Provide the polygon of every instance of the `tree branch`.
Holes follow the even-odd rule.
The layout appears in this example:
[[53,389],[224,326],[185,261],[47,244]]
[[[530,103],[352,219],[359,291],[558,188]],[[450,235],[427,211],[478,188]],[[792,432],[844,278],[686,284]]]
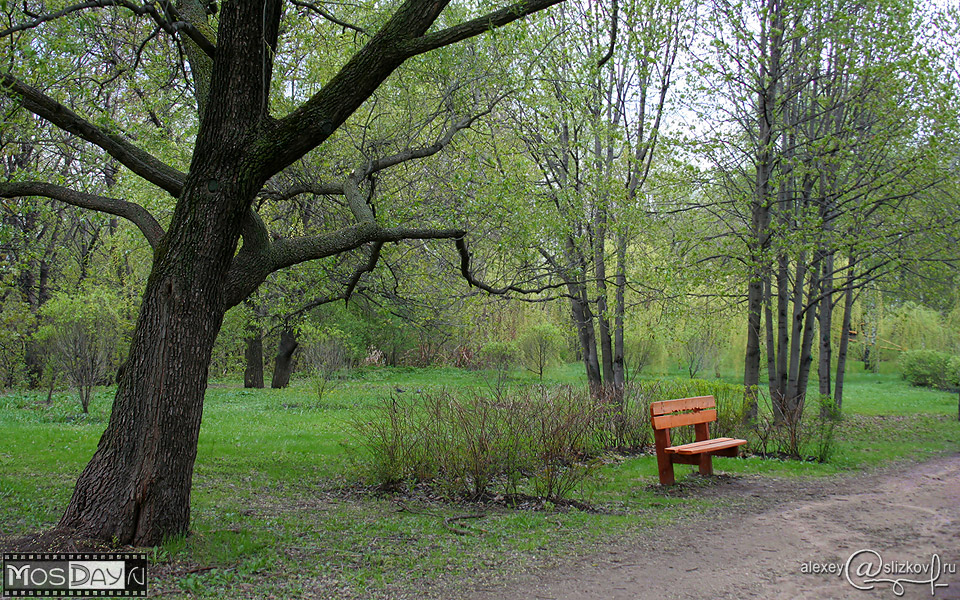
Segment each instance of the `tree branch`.
[[164,232],[159,223],[149,211],[138,204],[119,199],[80,192],[65,187],[43,182],[14,182],[12,183],[0,183],[0,197],[10,198],[32,196],[38,196],[57,200],[75,206],[118,216],[127,219],[139,228],[150,245],[155,248]]
[[612,4],[611,29],[610,43],[607,51],[597,64],[598,69],[603,67],[612,57],[616,47],[619,21],[618,12],[619,7],[618,0],[613,0]]
[[323,195],[345,195],[344,186],[341,184],[297,184],[283,190],[265,189],[260,192],[259,196],[272,201],[285,201],[302,194]]
[[[139,15],[148,14],[163,30],[172,35],[179,31],[183,31],[207,54],[212,58],[215,54],[216,48],[197,28],[187,21],[181,20],[170,22],[164,17],[153,3],[138,5],[126,0],[91,0],[69,6],[57,11],[38,16],[34,20],[19,24],[0,31],[0,39],[17,32],[32,29],[42,24],[76,12],[94,8],[103,8],[112,6],[125,8]],[[174,18],[179,18],[173,6],[168,4],[168,8]]]
[[445,7],[449,0],[426,2],[419,0],[405,0],[390,19],[362,49],[355,54],[321,90],[297,109],[264,131],[257,143],[263,180],[267,180],[322,143],[346,121],[396,68],[412,56],[475,36],[558,3],[563,0],[532,0],[518,3],[491,14],[433,34],[424,35]]
[[402,51],[409,57],[452,44],[498,28],[559,3],[564,0],[524,0],[494,12],[443,30],[418,37],[407,42],[402,47]]
[[363,35],[370,35],[365,29],[347,22],[340,19],[313,3],[299,0],[291,0],[292,4],[298,7],[304,8],[339,26],[355,31]]
[[465,236],[466,232],[458,229],[443,229],[398,227],[386,228],[372,223],[364,222],[321,235],[279,240],[274,242],[271,253],[276,270],[311,260],[327,257],[357,248],[368,243],[377,242],[381,243],[396,242],[408,239],[454,239]]
[[408,161],[429,157],[438,153],[451,143],[456,134],[460,131],[471,127],[476,120],[491,113],[494,106],[506,96],[501,94],[487,109],[471,116],[465,117],[457,122],[430,146],[408,149],[393,155],[374,160],[364,169],[364,175],[366,176]]
[[347,287],[344,293],[344,300],[348,302],[360,280],[365,273],[371,272],[375,269],[376,265],[379,260],[383,243],[378,241],[374,245],[370,252],[367,261],[356,269],[351,277]]
[[41,91],[28,85],[9,73],[0,73],[0,81],[2,92],[17,99],[24,108],[50,122],[56,126],[85,140],[101,148],[130,170],[176,197],[180,194],[186,176],[118,135],[105,132]]
[[247,243],[236,256],[228,274],[224,296],[227,308],[236,305],[251,294],[272,272],[301,263],[344,253],[370,243],[380,246],[388,242],[397,242],[407,239],[454,239],[465,235],[464,230],[398,227],[386,228],[370,222],[362,222],[320,235],[276,240],[265,247],[254,245],[247,249]]
[[461,236],[455,239],[455,244],[460,256],[460,270],[463,277],[471,286],[476,287],[482,290],[495,295],[505,295],[510,292],[527,295],[540,293],[550,289],[555,289],[559,287],[563,287],[567,283],[552,284],[536,288],[521,288],[512,284],[499,288],[495,288],[477,279],[473,273],[471,267],[471,256],[468,249],[465,236]]

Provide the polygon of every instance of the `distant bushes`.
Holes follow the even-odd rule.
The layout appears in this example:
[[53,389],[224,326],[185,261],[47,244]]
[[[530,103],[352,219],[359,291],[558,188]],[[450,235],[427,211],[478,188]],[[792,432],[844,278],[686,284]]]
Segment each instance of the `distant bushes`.
[[729,435],[740,427],[742,386],[694,380],[667,380],[630,383],[619,393],[593,399],[584,388],[531,386],[522,388],[508,387],[490,393],[439,391],[414,395],[394,396],[381,401],[372,415],[366,415],[352,424],[368,454],[368,474],[375,483],[387,487],[424,484],[447,497],[481,498],[494,495],[515,496],[528,493],[552,502],[562,500],[588,482],[602,454],[612,450],[627,452],[643,450],[651,443],[649,407],[651,401],[695,395],[714,395],[719,403],[715,435]]
[[945,353],[931,350],[915,350],[904,352],[900,358],[900,368],[902,376],[913,385],[943,389],[955,389],[960,387],[960,357]]
[[[366,472],[373,482],[389,489],[423,485],[444,496],[477,499],[499,496],[508,498],[532,494],[544,500],[561,501],[588,483],[604,452],[639,452],[651,445],[650,403],[658,400],[709,395],[716,398],[718,418],[711,426],[712,437],[741,437],[750,441],[748,448],[759,455],[825,461],[832,455],[837,422],[830,398],[809,402],[797,420],[776,422],[768,404],[751,426],[743,423],[743,386],[714,381],[668,379],[628,383],[622,391],[593,399],[585,389],[568,386],[507,387],[487,393],[459,391],[437,391],[386,398],[352,425],[367,453]],[[671,432],[675,445],[693,441],[693,427],[676,428]]]
[[565,388],[513,391],[499,397],[477,393],[430,392],[415,396],[393,397],[382,401],[370,418],[356,421],[354,427],[370,453],[370,474],[375,482],[386,487],[425,483],[446,496],[464,496],[476,499],[495,493],[514,495],[526,488],[548,500],[558,500],[565,497],[587,479],[596,465],[593,461],[598,449],[592,435],[598,408],[580,392],[572,388]]

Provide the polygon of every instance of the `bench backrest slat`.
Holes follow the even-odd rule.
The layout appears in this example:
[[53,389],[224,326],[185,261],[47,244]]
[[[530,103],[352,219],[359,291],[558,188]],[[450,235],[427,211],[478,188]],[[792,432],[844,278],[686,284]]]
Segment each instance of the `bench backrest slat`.
[[716,421],[717,417],[716,404],[713,396],[697,397],[663,401],[651,403],[650,407],[651,413],[651,423],[654,430],[659,430],[688,425],[697,425]]
[[667,429],[682,426],[714,422],[717,418],[717,414],[716,410],[711,409],[694,412],[656,416],[651,418],[651,422],[654,429]]

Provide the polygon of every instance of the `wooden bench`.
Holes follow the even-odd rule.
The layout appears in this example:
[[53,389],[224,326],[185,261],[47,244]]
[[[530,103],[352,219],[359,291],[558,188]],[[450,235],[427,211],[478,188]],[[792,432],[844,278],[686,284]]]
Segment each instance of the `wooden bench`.
[[[709,423],[717,420],[716,404],[713,396],[698,397],[655,402],[650,405],[651,423],[653,428],[660,482],[663,486],[675,484],[673,464],[685,464],[698,465],[700,475],[712,475],[712,456],[738,456],[740,445],[747,444],[746,440],[722,437],[710,440]],[[696,442],[675,446],[671,445],[670,428],[694,424]]]

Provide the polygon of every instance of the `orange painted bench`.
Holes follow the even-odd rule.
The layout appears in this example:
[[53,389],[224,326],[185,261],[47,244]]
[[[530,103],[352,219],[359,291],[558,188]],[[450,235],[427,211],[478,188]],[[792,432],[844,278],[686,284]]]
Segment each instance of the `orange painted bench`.
[[[660,482],[663,486],[675,484],[673,464],[698,464],[700,475],[713,475],[712,456],[723,456],[734,457],[739,455],[739,446],[746,444],[746,440],[725,437],[710,439],[709,423],[717,420],[716,403],[713,396],[698,397],[663,401],[650,403],[651,423],[653,429]],[[671,446],[670,428],[693,425],[696,442],[675,446]]]

